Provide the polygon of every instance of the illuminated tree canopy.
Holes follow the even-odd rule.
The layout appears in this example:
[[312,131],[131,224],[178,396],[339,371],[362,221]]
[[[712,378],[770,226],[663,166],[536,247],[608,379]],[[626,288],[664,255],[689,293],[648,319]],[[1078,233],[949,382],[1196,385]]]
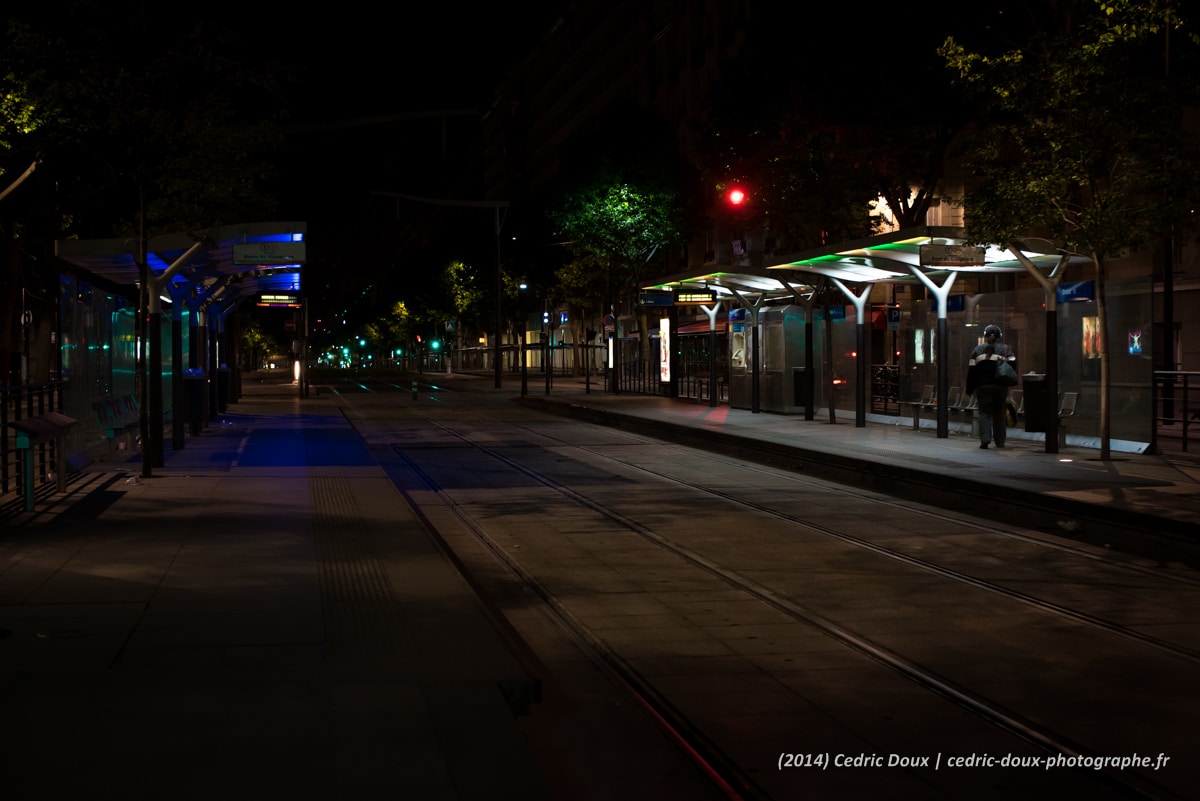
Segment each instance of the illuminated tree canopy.
[[577,270],[560,273],[560,279],[572,280],[565,290],[576,294],[603,291],[605,296],[593,298],[598,304],[612,301],[615,293],[636,290],[646,273],[646,265],[665,248],[676,246],[683,242],[682,207],[674,190],[665,184],[615,168],[598,171],[595,177],[563,195],[562,202],[550,214],[560,234],[568,238],[568,247],[575,256],[575,263],[588,266],[604,265],[600,274],[604,284],[597,285],[597,275],[583,275]]

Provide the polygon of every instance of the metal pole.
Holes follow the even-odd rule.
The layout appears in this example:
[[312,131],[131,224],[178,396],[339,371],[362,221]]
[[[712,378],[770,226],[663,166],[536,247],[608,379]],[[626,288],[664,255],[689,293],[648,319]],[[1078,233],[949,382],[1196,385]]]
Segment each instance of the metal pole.
[[172,322],[171,326],[172,336],[171,348],[172,380],[172,403],[174,411],[172,418],[172,446],[175,451],[183,450],[185,446],[185,420],[182,411],[185,407],[183,375],[184,371],[182,345],[183,322],[182,318],[183,304],[181,298],[175,297],[172,307]]
[[949,438],[948,424],[949,412],[947,392],[948,382],[948,355],[949,351],[948,338],[947,298],[939,298],[939,312],[937,324],[938,338],[936,345],[938,363],[937,372],[937,381],[936,438]]
[[709,342],[708,355],[709,387],[709,405],[711,409],[718,405],[718,391],[719,391],[717,379],[716,331],[711,318],[710,321]]
[[518,344],[518,350],[520,358],[521,382],[521,397],[525,397],[528,393],[528,381],[527,358],[525,346],[525,339],[524,330],[522,330],[520,340]]
[[758,303],[750,309],[752,348],[752,381],[751,386],[752,394],[751,413],[760,413],[760,375],[759,342],[758,334],[759,326]]
[[500,205],[493,207],[494,215],[496,285],[495,318],[495,335],[493,348],[494,368],[494,387],[499,390],[502,385],[501,345],[500,340],[502,321],[502,296],[503,288],[501,262],[501,250],[500,233],[501,229],[500,216]]
[[815,417],[814,403],[815,399],[814,337],[815,329],[813,322],[813,315],[814,303],[810,302],[806,305],[805,324],[805,363],[806,379],[802,384],[804,391],[803,399],[805,407],[804,420],[813,421]]

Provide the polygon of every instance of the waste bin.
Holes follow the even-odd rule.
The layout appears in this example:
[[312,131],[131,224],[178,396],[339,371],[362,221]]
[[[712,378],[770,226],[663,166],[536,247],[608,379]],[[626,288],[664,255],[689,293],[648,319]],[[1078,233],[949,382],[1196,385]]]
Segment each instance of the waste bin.
[[1022,379],[1024,414],[1025,423],[1024,427],[1026,432],[1046,432],[1049,418],[1051,411],[1045,374],[1030,373],[1022,375]]
[[185,369],[183,374],[185,393],[185,418],[190,424],[192,435],[198,435],[201,431],[204,418],[205,395],[207,383],[204,370],[199,368]]
[[805,367],[793,367],[793,406],[807,408],[809,404],[811,395],[811,377]]
[[217,411],[223,413],[227,411],[230,394],[230,371],[227,365],[220,365],[217,371]]

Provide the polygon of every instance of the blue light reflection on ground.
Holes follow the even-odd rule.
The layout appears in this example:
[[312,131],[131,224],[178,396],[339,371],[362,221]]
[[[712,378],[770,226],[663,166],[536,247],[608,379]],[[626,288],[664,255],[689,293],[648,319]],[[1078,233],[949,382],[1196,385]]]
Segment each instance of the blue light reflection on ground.
[[370,465],[374,462],[355,429],[344,426],[328,427],[318,422],[302,428],[262,428],[252,430],[246,441],[246,446],[237,463],[244,468],[302,468],[306,466],[337,466]]

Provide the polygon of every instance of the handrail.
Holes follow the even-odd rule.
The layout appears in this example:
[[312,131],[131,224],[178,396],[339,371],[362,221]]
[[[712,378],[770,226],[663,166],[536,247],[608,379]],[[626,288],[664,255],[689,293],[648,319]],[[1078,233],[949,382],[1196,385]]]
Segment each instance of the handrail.
[[[1190,371],[1153,371],[1153,412],[1154,434],[1153,451],[1158,452],[1158,432],[1160,426],[1168,426],[1181,425],[1181,445],[1183,452],[1188,450],[1188,429],[1194,424],[1188,413],[1191,408],[1189,398],[1192,392],[1200,389],[1200,372]],[[1191,416],[1200,418],[1200,412]]]

